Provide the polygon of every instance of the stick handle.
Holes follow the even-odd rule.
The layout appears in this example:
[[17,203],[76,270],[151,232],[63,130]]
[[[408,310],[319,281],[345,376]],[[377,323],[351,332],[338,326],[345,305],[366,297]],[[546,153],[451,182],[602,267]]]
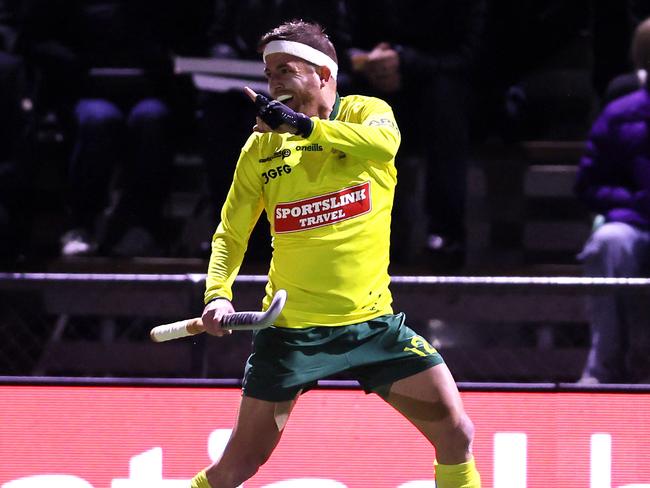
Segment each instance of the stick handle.
[[205,328],[200,317],[189,319],[161,325],[153,328],[150,333],[151,339],[155,342],[162,342],[198,334],[205,332]]
[[[272,325],[281,312],[287,299],[287,293],[284,289],[277,290],[269,307],[265,312],[236,312],[224,315],[221,320],[222,328],[228,330],[256,330],[268,327]],[[155,342],[162,342],[198,334],[205,332],[206,329],[203,324],[201,318],[193,318],[158,326],[153,328],[150,333],[151,339]]]

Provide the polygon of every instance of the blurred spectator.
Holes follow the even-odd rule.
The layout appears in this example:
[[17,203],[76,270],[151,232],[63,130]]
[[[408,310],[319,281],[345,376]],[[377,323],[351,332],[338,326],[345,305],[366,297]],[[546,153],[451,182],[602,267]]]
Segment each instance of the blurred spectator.
[[[642,21],[650,15],[650,2],[629,0],[622,2],[611,3],[601,0],[594,0],[595,5],[594,22],[594,84],[601,99],[601,103],[603,107],[613,100],[643,87],[645,83],[647,74],[645,70],[639,67],[638,62],[629,48],[634,30]],[[619,32],[612,32],[615,28]]]
[[23,224],[25,220],[21,214],[23,207],[20,203],[23,197],[24,167],[22,159],[25,130],[27,125],[26,114],[31,105],[27,95],[27,87],[24,63],[20,56],[15,54],[14,47],[16,36],[15,20],[9,7],[3,0],[0,3],[0,261],[7,262],[21,250],[25,236]]
[[645,86],[647,77],[647,72],[643,69],[638,69],[617,76],[608,84],[602,99],[603,105],[607,105],[612,101],[625,95],[638,90]]
[[[466,176],[470,143],[470,122],[475,100],[475,77],[484,31],[486,4],[483,0],[441,0],[426,2],[411,0],[400,2],[392,0],[359,0],[350,3],[353,14],[353,48],[349,52],[357,91],[386,99],[393,107],[402,132],[401,155],[398,166],[414,156],[426,160],[426,210],[428,214],[427,246],[435,264],[458,266],[464,261]],[[411,220],[413,215],[396,215],[396,226],[400,225],[399,219]],[[408,222],[410,228],[420,223]],[[398,195],[396,205],[400,204]]]
[[571,140],[584,138],[589,128],[595,101],[592,79],[592,58],[590,0],[576,0],[569,2],[562,0],[491,0],[487,31],[487,55],[482,65],[486,74],[481,92],[484,102],[486,133],[492,132],[509,142],[529,139],[558,139]]
[[[594,123],[580,167],[576,184],[576,193],[603,222],[596,227],[579,257],[583,262],[585,275],[624,278],[650,275],[650,136],[647,122],[650,115],[650,94],[647,81],[643,87],[610,103]],[[585,384],[650,381],[650,313],[646,297],[627,294],[610,294],[589,298],[591,320],[591,347],[581,380]],[[633,50],[636,66],[647,71],[650,67],[650,19],[637,26],[633,41]]]
[[[343,47],[348,45],[349,31],[346,23],[348,18],[345,0],[327,0],[316,2],[308,2],[297,0],[223,0],[216,3],[210,35],[211,40],[208,55],[215,58],[261,61],[261,55],[258,51],[259,32],[265,32],[287,20],[298,19],[317,22],[323,26],[335,45]],[[202,156],[205,162],[209,181],[211,200],[208,207],[210,226],[223,205],[242,144],[252,130],[251,120],[255,120],[255,108],[243,92],[243,87],[221,92],[207,91],[201,93],[199,103],[200,110],[199,129]],[[249,257],[266,261],[265,254],[268,250],[267,232],[260,229],[254,233],[249,248]],[[345,67],[341,67],[338,86],[345,85]],[[205,242],[203,251],[209,253],[209,241]],[[262,221],[257,225],[266,225]]]
[[181,32],[191,32],[183,10],[195,11],[195,6],[183,6],[174,1],[132,0],[27,0],[19,3],[19,13],[22,23],[20,48],[27,58],[38,70],[38,105],[47,107],[65,123],[69,116],[74,140],[68,173],[70,222],[68,231],[61,238],[61,252],[65,257],[97,253],[128,256],[156,255],[163,252],[161,244],[166,237],[162,209],[168,191],[171,163],[176,144],[178,95],[170,59],[175,42],[182,40]]
[[642,21],[650,15],[650,3],[645,0],[624,0],[613,2],[606,0],[592,0],[592,28],[594,64],[593,69],[593,81],[596,92],[601,99],[603,107],[615,98],[640,87],[632,70],[631,60],[629,54],[629,50],[634,30]]

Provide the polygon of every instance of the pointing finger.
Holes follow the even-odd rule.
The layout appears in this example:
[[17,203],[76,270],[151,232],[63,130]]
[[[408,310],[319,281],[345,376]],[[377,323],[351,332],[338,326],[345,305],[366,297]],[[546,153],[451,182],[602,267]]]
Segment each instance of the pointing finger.
[[245,88],[244,86],[244,91],[249,98],[253,101],[255,101],[257,96],[257,93],[253,91],[250,87],[246,86]]

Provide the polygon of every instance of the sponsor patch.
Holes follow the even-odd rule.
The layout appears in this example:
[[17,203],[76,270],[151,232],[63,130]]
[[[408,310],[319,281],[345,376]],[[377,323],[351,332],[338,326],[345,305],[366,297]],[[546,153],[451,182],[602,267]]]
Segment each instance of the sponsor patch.
[[286,233],[300,231],[329,225],[346,220],[368,213],[371,209],[370,182],[363,183],[331,193],[293,202],[277,204],[275,208],[274,225],[276,233]]
[[283,149],[273,153],[273,155],[260,159],[259,158],[259,163],[264,163],[272,161],[273,159],[280,158],[284,159],[289,157],[291,154],[291,150],[289,149]]

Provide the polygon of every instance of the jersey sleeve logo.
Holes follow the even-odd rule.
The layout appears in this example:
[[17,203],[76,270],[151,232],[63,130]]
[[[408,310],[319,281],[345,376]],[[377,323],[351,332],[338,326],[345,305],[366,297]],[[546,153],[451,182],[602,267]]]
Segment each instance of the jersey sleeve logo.
[[375,127],[389,127],[393,129],[398,132],[399,132],[399,130],[394,120],[391,119],[386,117],[370,120],[367,124],[368,126]]
[[326,194],[297,201],[277,204],[275,208],[274,221],[275,233],[287,233],[307,230],[332,224],[351,219],[367,213],[371,210],[370,181]]

